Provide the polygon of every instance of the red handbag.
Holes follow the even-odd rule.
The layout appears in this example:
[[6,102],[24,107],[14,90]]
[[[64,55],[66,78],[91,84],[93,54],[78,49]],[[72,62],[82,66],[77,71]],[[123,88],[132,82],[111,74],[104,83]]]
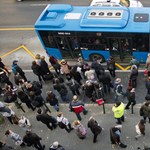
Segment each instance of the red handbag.
[[147,76],[147,69],[145,69],[144,76]]
[[131,81],[130,79],[128,83],[129,85],[130,87],[131,85]]

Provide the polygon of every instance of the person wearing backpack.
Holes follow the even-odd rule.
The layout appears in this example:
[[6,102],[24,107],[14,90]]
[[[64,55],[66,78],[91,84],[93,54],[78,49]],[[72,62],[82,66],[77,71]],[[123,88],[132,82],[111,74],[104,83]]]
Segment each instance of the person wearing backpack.
[[[61,112],[60,111],[57,115],[57,119],[58,125],[61,129],[65,129],[69,134],[72,129],[73,131],[73,128],[72,128],[70,123],[67,118],[63,117],[63,113]],[[69,127],[69,128],[68,129],[68,127]]]
[[23,77],[26,82],[27,80],[27,79],[24,72],[23,71],[18,65],[17,63],[19,62],[16,60],[14,60],[12,66],[12,71],[13,73],[18,72],[19,73],[21,77]]
[[[54,127],[54,130],[57,126],[56,122],[57,124],[57,120],[53,117],[49,115],[48,114],[43,112],[42,109],[39,108],[37,111],[38,115],[36,117],[37,121],[40,121],[48,127],[49,129],[53,130]],[[51,122],[52,125],[50,125]]]
[[107,70],[109,70],[111,76],[114,77],[116,76],[115,73],[116,68],[115,63],[115,61],[111,55],[109,58],[109,61],[107,63]]
[[37,108],[41,108],[40,107],[42,108],[43,112],[46,112],[46,110],[43,104],[43,98],[39,96],[36,96],[35,93],[36,92],[30,91],[29,95],[30,95],[31,100],[31,104]]
[[7,75],[6,71],[4,69],[0,68],[0,78],[1,82],[7,83],[6,84],[11,86],[12,91],[16,91],[17,89],[17,87],[16,89],[14,85],[13,87],[13,83],[10,81],[8,76]]
[[56,79],[55,82],[54,87],[53,85],[54,90],[58,90],[57,91],[60,95],[63,102],[66,100],[66,102],[69,102],[69,99],[67,93],[68,93],[67,89],[63,83],[60,83],[58,79]]
[[115,97],[115,101],[117,101],[119,95],[120,96],[122,95],[127,96],[127,93],[125,93],[122,91],[123,85],[121,84],[121,80],[122,79],[118,78],[114,81],[114,89]]
[[20,75],[18,72],[15,72],[14,75],[15,84],[19,86],[19,80],[24,78],[21,76]]
[[52,80],[53,84],[55,84],[55,80],[58,79],[61,84],[62,82],[63,84],[64,80],[60,75],[58,76],[55,72],[53,75],[54,78]]

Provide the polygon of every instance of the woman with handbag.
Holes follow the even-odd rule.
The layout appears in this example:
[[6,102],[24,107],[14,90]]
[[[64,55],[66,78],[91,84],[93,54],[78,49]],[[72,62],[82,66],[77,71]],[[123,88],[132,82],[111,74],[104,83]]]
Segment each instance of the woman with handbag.
[[144,102],[146,103],[142,105],[141,108],[142,110],[143,108],[143,115],[144,113],[143,117],[146,122],[146,118],[149,118],[149,124],[150,122],[150,101],[146,101],[148,102]]
[[71,76],[67,75],[66,80],[66,84],[70,87],[68,88],[72,91],[73,95],[76,95],[77,92],[77,95],[80,95],[78,88],[80,87],[79,83],[73,79],[72,80]]
[[92,115],[89,119],[88,123],[87,127],[88,125],[88,129],[89,127],[94,135],[93,139],[93,143],[96,143],[97,142],[97,138],[98,134],[100,134],[102,130],[102,129]]
[[136,130],[136,131],[138,135],[136,136],[135,137],[136,140],[140,137],[145,135],[145,125],[146,121],[142,119],[143,120],[139,120],[141,121],[135,126]]
[[11,131],[12,130],[7,130],[5,133],[6,136],[14,140],[15,141],[15,145],[18,146],[24,147],[26,145],[23,141],[19,134],[17,134]]
[[72,128],[73,127],[75,132],[79,138],[83,140],[84,139],[86,138],[86,128],[81,124],[79,120],[75,120],[72,124]]
[[[30,121],[26,118],[24,116],[22,116],[20,118],[19,117],[17,117],[17,115],[14,114],[12,117],[12,122],[17,125],[18,125],[23,128],[25,131],[27,131],[27,127],[31,127]],[[26,126],[28,126],[26,127]]]

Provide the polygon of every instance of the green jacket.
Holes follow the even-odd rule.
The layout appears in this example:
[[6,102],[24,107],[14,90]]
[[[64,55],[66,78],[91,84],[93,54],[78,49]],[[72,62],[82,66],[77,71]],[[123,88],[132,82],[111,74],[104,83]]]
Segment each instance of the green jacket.
[[135,60],[131,60],[128,65],[129,66],[136,65],[137,67],[138,69],[140,65],[139,61]]

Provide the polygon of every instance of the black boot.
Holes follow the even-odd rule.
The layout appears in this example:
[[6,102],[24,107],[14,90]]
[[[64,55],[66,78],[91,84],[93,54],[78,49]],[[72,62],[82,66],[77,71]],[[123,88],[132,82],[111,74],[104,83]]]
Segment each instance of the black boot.
[[146,117],[143,116],[144,120],[146,120]]
[[150,122],[150,117],[149,119],[149,124]]

